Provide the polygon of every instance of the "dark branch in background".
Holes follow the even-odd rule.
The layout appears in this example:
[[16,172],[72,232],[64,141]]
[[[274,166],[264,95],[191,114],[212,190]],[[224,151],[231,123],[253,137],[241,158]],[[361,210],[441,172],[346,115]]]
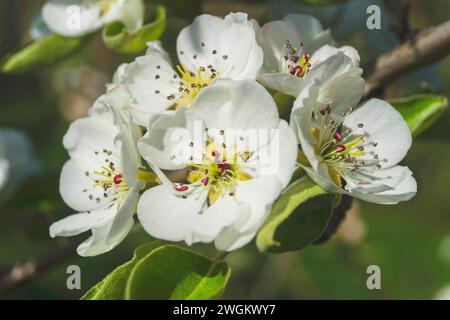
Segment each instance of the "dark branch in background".
[[419,33],[414,37],[398,46],[391,51],[382,55],[377,59],[372,73],[370,73],[366,81],[365,96],[368,96],[378,89],[383,87],[402,75],[425,66],[435,63],[444,58],[450,53],[450,20],[438,26],[426,30]]
[[27,262],[0,270],[0,294],[7,290],[16,286],[30,279],[50,267],[62,261],[75,255],[75,249],[78,245],[86,236],[77,236],[69,239],[65,239],[59,244],[34,257],[29,258]]
[[405,41],[411,35],[412,31],[410,25],[410,15],[412,7],[412,0],[402,0],[404,1],[396,0],[383,0],[383,5],[387,12],[391,17],[391,27],[396,35],[401,41]]

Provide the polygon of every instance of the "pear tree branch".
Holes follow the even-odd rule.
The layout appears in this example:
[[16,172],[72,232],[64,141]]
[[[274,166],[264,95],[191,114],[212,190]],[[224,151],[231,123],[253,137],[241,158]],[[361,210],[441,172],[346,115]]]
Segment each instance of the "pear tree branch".
[[58,244],[35,256],[28,259],[25,263],[3,268],[0,269],[0,295],[5,291],[14,287],[28,280],[33,278],[50,267],[62,261],[75,255],[75,250],[76,248],[83,238],[82,236],[76,236],[69,239],[65,239]]
[[401,44],[391,51],[380,56],[376,61],[372,73],[367,77],[365,91],[365,96],[369,96],[377,90],[383,87],[399,77],[410,72],[431,64],[436,63],[450,54],[450,20],[438,26],[430,28],[419,33],[417,35]]

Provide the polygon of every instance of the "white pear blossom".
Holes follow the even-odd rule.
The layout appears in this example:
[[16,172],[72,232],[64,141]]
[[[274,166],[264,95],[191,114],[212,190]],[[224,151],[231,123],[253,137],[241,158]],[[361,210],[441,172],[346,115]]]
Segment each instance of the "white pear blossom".
[[224,19],[206,14],[196,17],[191,25],[184,28],[180,33],[177,39],[177,51],[179,63],[174,69],[167,53],[159,41],[150,42],[146,55],[139,57],[125,69],[124,78],[122,82],[127,88],[132,98],[133,106],[133,118],[136,123],[146,126],[152,115],[168,110],[173,110],[179,107],[189,108],[200,91],[204,88],[213,84],[217,79],[226,78],[235,80],[256,79],[263,61],[263,53],[257,42],[253,22],[248,20],[246,13],[230,13]]
[[310,16],[301,14],[287,14],[283,20],[271,21],[260,28],[258,35],[258,41],[264,51],[264,63],[258,80],[269,88],[297,97],[301,90],[308,82],[317,79],[324,83],[333,81],[343,75],[352,74],[360,77],[362,71],[359,67],[359,54],[354,48],[347,46],[336,48],[331,46],[334,42],[328,30],[323,30],[322,26],[318,20]]
[[33,150],[30,140],[24,133],[16,129],[2,128],[0,131],[0,197],[2,201],[11,196],[24,179],[38,172],[40,165],[35,156]]
[[143,25],[145,10],[143,0],[48,0],[44,5],[42,9],[42,18],[49,29],[55,33],[65,36],[80,36],[98,30],[106,24],[115,21],[121,21],[129,32],[135,32]]
[[[317,82],[309,84],[300,94],[294,104],[291,116],[291,126],[298,137],[301,148],[299,156],[299,162],[313,180],[329,192],[338,193],[344,193],[371,202],[385,204],[393,204],[411,199],[417,191],[417,185],[412,173],[407,167],[398,165],[406,154],[412,143],[412,139],[410,129],[400,114],[388,102],[377,99],[371,99],[359,106],[355,106],[357,102],[356,97],[362,94],[353,92],[359,90],[357,85],[349,81],[344,85],[328,86],[329,104],[325,104],[318,100],[321,84]],[[353,101],[345,98],[352,95]]]
[[[220,80],[215,85],[202,90],[193,103],[192,109],[179,109],[173,113],[155,116],[150,122],[147,134],[142,138],[138,145],[141,154],[159,175],[163,184],[145,191],[138,204],[138,217],[145,230],[154,237],[171,241],[184,241],[188,244],[199,242],[214,242],[218,250],[231,251],[241,247],[251,241],[270,211],[271,205],[288,183],[295,167],[297,148],[295,136],[285,121],[279,119],[275,102],[267,91],[255,81],[247,80],[242,81]],[[259,130],[270,133],[267,140],[256,144],[246,143],[248,136],[239,136],[249,130]],[[157,167],[167,170],[179,170],[183,176],[183,181],[174,183],[168,180]],[[192,140],[178,141],[172,137],[179,130],[188,132]],[[186,157],[189,153],[176,151],[180,143],[184,151],[191,150],[195,156]],[[238,139],[226,139],[237,132]],[[272,166],[273,170],[265,171],[266,165]],[[198,141],[198,128],[202,139]],[[262,159],[271,159],[265,163]]]
[[69,151],[70,158],[63,167],[60,179],[60,192],[65,202],[72,208],[80,212],[65,218],[53,224],[50,228],[50,237],[61,236],[72,236],[90,230],[92,231],[92,236],[78,246],[77,251],[81,256],[94,256],[111,250],[123,240],[133,226],[134,221],[133,216],[136,209],[139,192],[145,185],[138,177],[139,170],[142,166],[141,159],[137,150],[137,142],[141,135],[140,129],[131,122],[128,115],[121,108],[119,99],[114,106],[113,98],[117,91],[113,88],[103,103],[97,102],[91,112],[91,116],[77,120],[71,125],[63,141],[65,148]]

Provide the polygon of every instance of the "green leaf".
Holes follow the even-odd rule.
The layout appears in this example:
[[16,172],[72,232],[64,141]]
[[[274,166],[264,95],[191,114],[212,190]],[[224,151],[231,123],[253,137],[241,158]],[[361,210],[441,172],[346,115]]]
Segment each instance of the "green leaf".
[[263,252],[280,253],[289,251],[300,250],[319,238],[326,227],[331,215],[335,195],[328,194],[319,186],[306,175],[290,184],[272,207],[272,211],[268,219],[259,232],[256,241],[258,249]]
[[135,54],[140,53],[146,50],[148,42],[159,38],[165,30],[166,24],[166,12],[164,6],[158,6],[156,9],[154,21],[145,25],[135,33],[129,33],[122,22],[116,21],[111,23],[104,28],[102,34],[104,43],[110,48],[120,53],[127,54]]
[[389,101],[401,114],[409,126],[414,137],[418,135],[429,127],[437,120],[447,107],[448,103],[447,98],[443,96],[427,95],[416,95],[398,99],[394,99]]
[[128,278],[133,268],[139,261],[156,248],[162,245],[162,241],[154,241],[138,247],[135,251],[133,259],[120,266],[117,268],[103,280],[89,290],[80,300],[121,300],[125,299],[125,289]]
[[80,49],[92,38],[92,33],[81,37],[65,37],[55,34],[50,34],[31,43],[21,49],[17,52],[6,56],[0,63],[0,71],[6,73],[16,73],[27,72],[47,67],[55,64],[65,59]]
[[138,263],[134,268],[130,276],[127,284],[126,295],[126,299],[180,299],[184,300],[203,299],[211,299],[218,298],[223,291],[229,278],[231,272],[229,267],[223,262],[210,261],[209,259],[192,251],[172,245],[166,245],[154,250]]

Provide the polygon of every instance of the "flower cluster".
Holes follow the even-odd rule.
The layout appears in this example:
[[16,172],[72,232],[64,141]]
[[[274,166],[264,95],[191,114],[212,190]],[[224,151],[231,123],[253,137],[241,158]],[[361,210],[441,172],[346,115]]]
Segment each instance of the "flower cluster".
[[[272,21],[261,27],[242,13],[230,13],[224,19],[209,15],[201,15],[180,32],[176,42],[178,63],[173,63],[159,41],[150,42],[145,55],[119,67],[105,94],[96,101],[88,117],[73,122],[64,138],[64,145],[70,156],[61,173],[60,192],[66,203],[79,212],[53,224],[50,229],[51,236],[70,236],[91,230],[92,236],[78,247],[78,254],[85,256],[97,255],[110,250],[123,240],[133,226],[135,214],[145,230],[153,237],[170,241],[183,241],[190,245],[199,242],[214,242],[218,250],[229,251],[242,247],[253,239],[270,212],[272,205],[289,183],[295,170],[303,170],[318,184],[330,193],[348,194],[367,201],[384,204],[393,204],[410,199],[416,192],[416,183],[409,168],[398,165],[411,145],[411,133],[401,115],[385,101],[372,99],[358,106],[363,94],[364,84],[357,51],[350,47],[336,48],[328,30],[324,30],[317,20],[309,16],[292,14],[279,21]],[[278,92],[295,97],[289,122],[280,119],[276,103],[270,92]]]

